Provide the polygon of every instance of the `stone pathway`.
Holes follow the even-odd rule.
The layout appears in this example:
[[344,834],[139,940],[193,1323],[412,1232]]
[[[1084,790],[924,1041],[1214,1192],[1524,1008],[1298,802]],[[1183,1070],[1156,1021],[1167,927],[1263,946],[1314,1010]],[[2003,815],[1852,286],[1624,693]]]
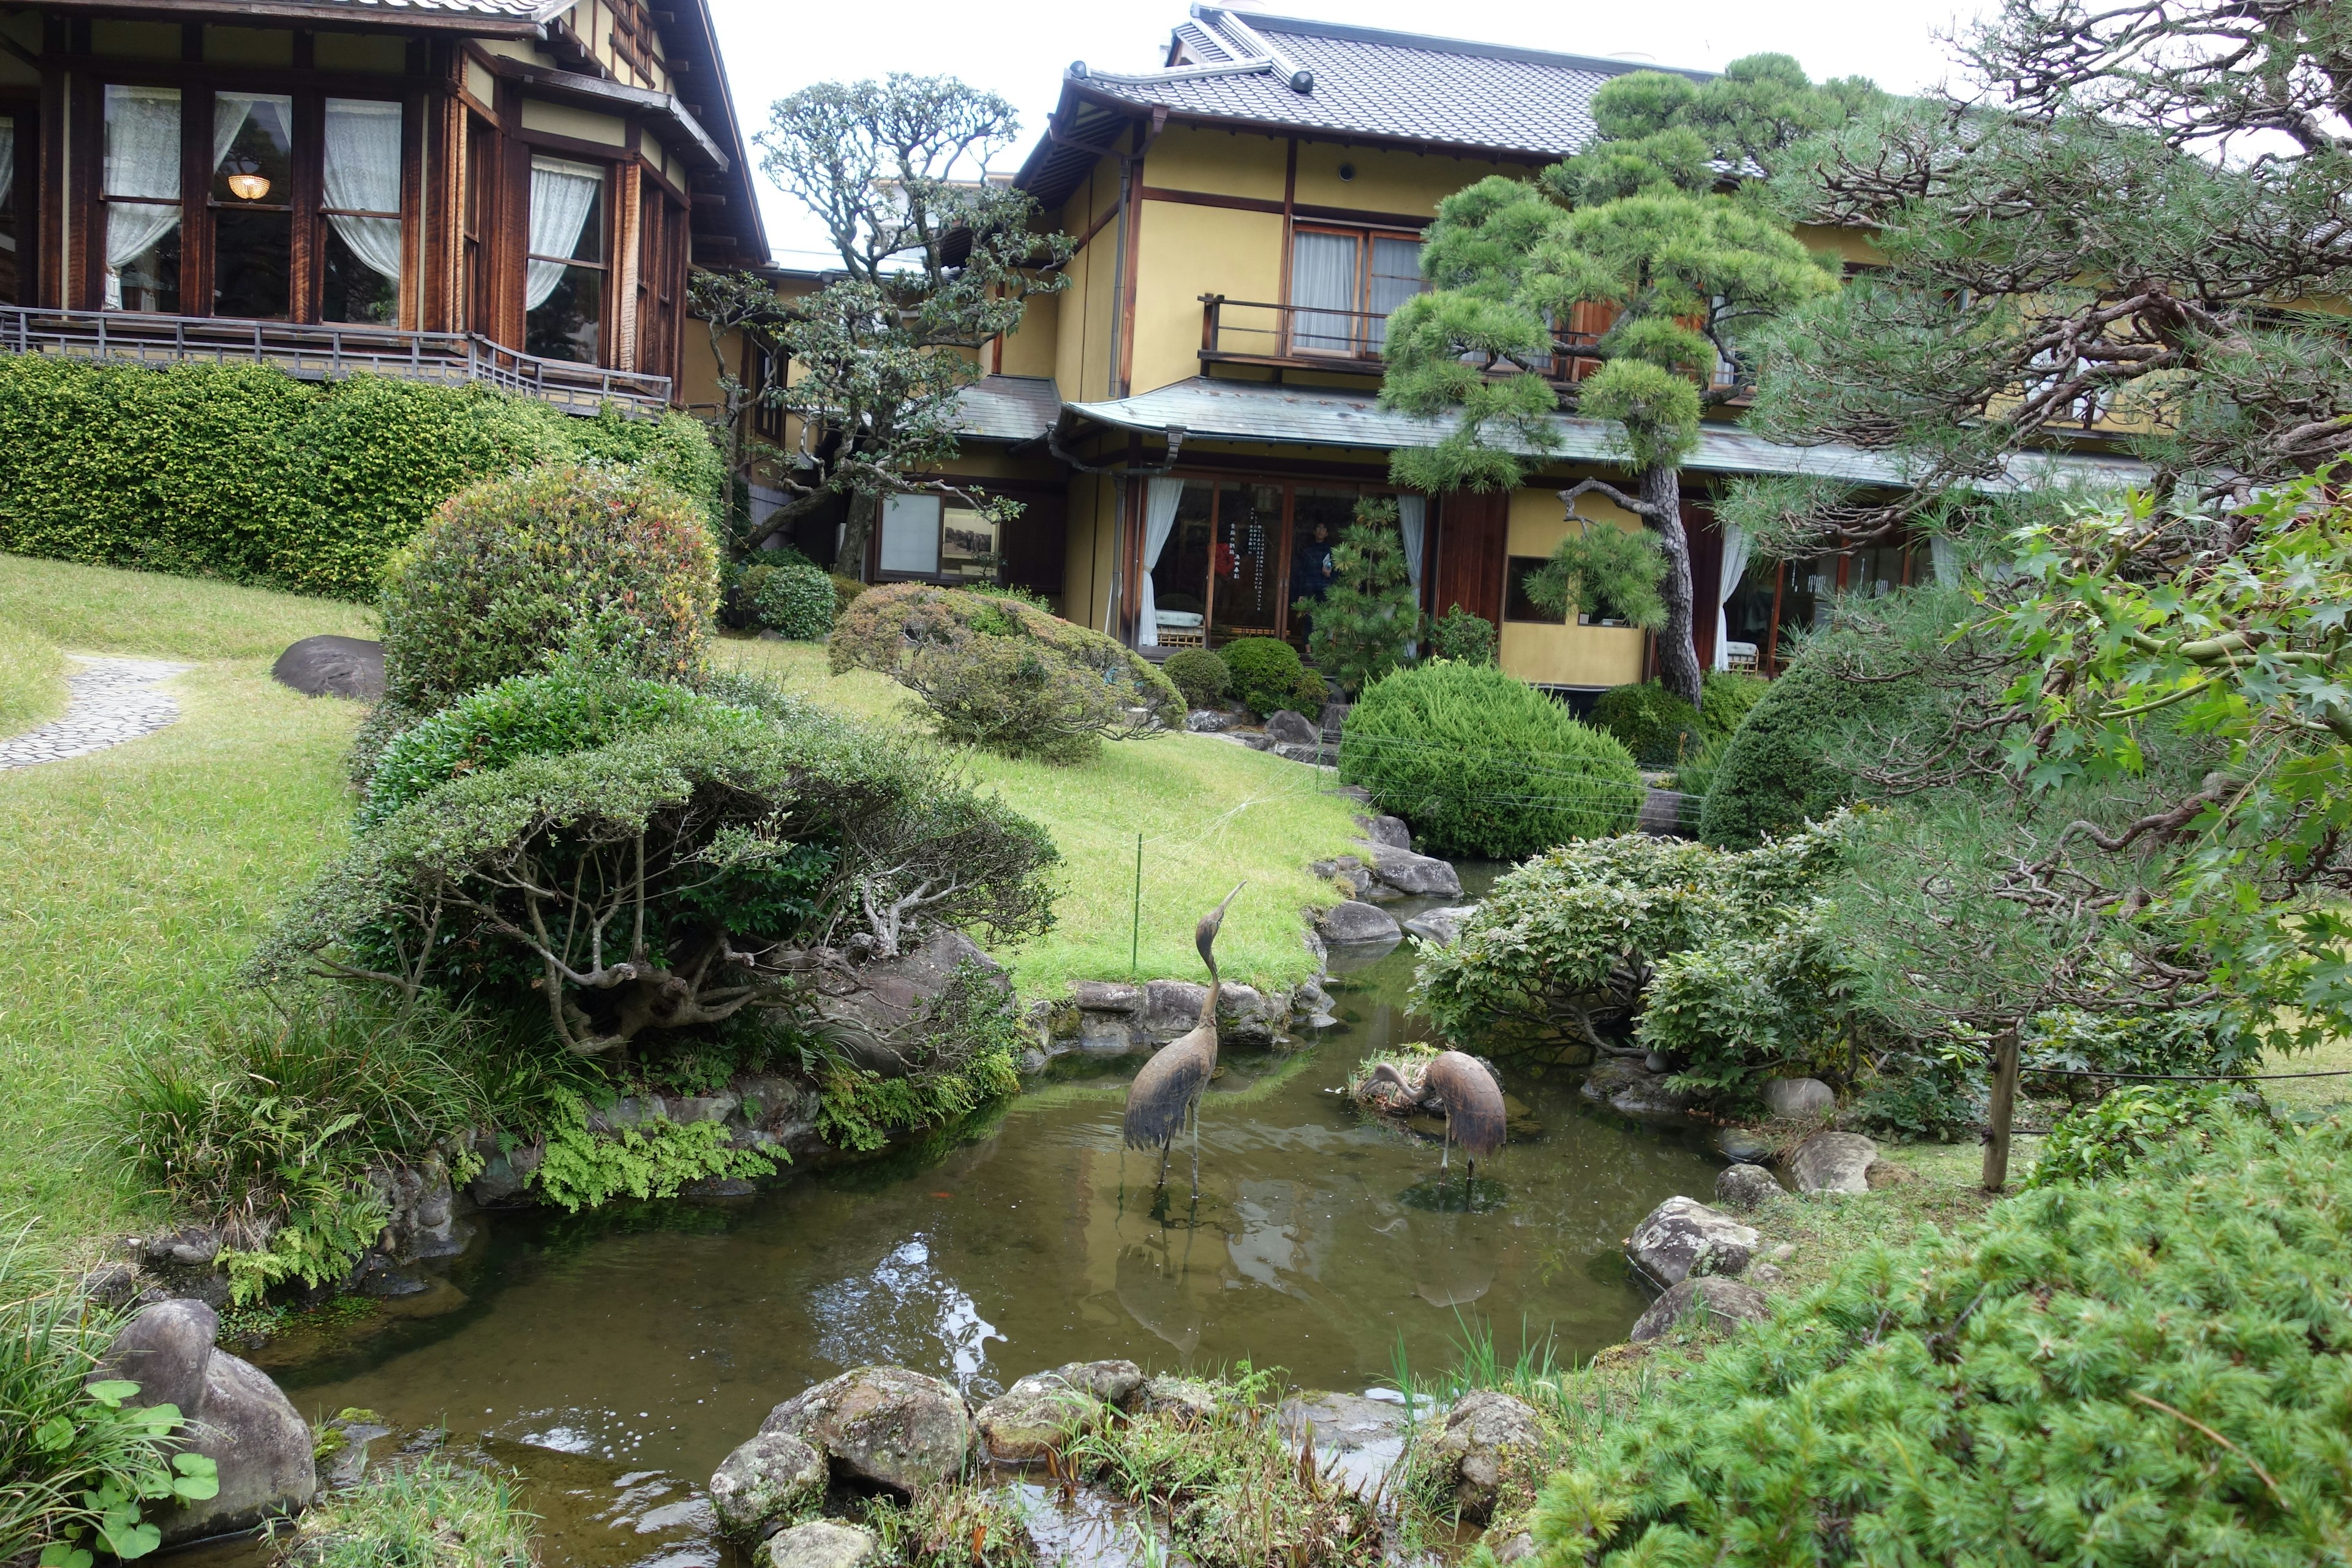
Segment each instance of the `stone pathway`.
[[49,724],[0,742],[0,772],[102,751],[175,723],[181,713],[176,700],[157,686],[194,668],[187,663],[68,655],[85,668],[67,679],[71,699],[67,714]]

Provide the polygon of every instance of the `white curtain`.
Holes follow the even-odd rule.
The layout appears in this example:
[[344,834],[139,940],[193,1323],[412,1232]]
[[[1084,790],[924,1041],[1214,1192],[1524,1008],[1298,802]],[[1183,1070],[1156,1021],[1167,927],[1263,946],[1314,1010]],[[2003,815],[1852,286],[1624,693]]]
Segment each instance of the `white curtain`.
[[[600,167],[535,155],[532,161],[529,250],[538,257],[569,257],[573,255],[602,189],[604,175]],[[550,298],[561,281],[566,267],[562,261],[531,259],[527,264],[526,310],[536,309]]]
[[[176,204],[181,196],[181,103],[178,89],[110,84],[105,89],[104,191],[107,195],[147,198]],[[181,221],[178,205],[108,204],[106,302],[110,309],[122,305],[119,270],[172,231]]]
[[[323,177],[325,202],[328,208],[397,214],[401,205],[402,108],[395,102],[331,99],[325,102]],[[401,278],[401,219],[397,216],[364,216],[337,210],[328,216],[336,233],[362,262],[396,286]]]
[[1952,541],[1941,536],[1931,539],[1931,558],[1934,575],[1938,585],[1948,587],[1956,586],[1959,580],[1959,570],[1957,549]]
[[1750,554],[1750,541],[1742,529],[1734,524],[1722,524],[1723,541],[1713,667],[1717,670],[1727,669],[1727,617],[1725,606],[1739,586]]
[[1352,236],[1302,231],[1295,235],[1290,302],[1299,308],[1294,321],[1293,347],[1309,352],[1350,353],[1354,349],[1355,319],[1345,313],[1357,310],[1359,240]]
[[7,207],[12,195],[15,168],[15,122],[13,118],[0,117],[0,210]]
[[1185,481],[1176,478],[1157,478],[1147,480],[1145,504],[1145,531],[1139,596],[1140,615],[1138,634],[1138,647],[1159,647],[1155,585],[1151,574],[1170,537],[1183,492]]

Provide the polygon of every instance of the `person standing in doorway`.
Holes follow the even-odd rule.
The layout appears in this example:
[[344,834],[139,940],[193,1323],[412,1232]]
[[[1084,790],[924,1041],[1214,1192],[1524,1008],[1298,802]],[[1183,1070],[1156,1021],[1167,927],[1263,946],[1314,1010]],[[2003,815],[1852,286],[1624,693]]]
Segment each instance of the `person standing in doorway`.
[[1298,603],[1320,600],[1328,589],[1334,574],[1331,535],[1328,524],[1318,520],[1307,536],[1299,540],[1295,548],[1290,584],[1294,598],[1295,637],[1303,642],[1311,629],[1311,612],[1301,612],[1296,607]]

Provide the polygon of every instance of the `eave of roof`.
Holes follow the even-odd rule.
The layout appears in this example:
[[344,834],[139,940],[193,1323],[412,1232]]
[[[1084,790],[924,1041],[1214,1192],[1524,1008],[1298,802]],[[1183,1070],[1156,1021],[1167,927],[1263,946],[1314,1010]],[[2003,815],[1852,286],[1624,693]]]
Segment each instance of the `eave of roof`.
[[[1451,426],[1445,420],[1380,407],[1375,395],[1336,388],[1309,388],[1216,381],[1196,377],[1123,399],[1063,405],[1059,419],[1066,436],[1081,421],[1151,435],[1181,430],[1184,441],[1222,440],[1380,451],[1435,445]],[[1838,444],[1800,447],[1772,443],[1734,426],[1703,426],[1698,449],[1684,467],[1698,473],[1806,475],[1869,485],[1904,486],[1909,478],[1897,458]],[[1995,491],[2068,482],[2116,486],[2145,482],[2152,470],[2129,458],[2053,453],[2020,457],[2007,478],[1983,488]],[[1616,423],[1560,415],[1553,416],[1560,440],[1552,460],[1622,466],[1622,428]],[[1514,444],[1522,456],[1538,456],[1531,447]]]
[[241,23],[263,20],[387,26],[459,32],[478,37],[530,38],[537,37],[546,19],[572,9],[577,0],[148,0],[142,5],[131,0],[40,0],[44,8],[121,14],[147,11],[199,16],[209,15]]
[[992,374],[958,393],[957,435],[972,439],[1016,443],[1041,440],[1052,430],[1063,406],[1055,383],[1049,377],[1029,377]]

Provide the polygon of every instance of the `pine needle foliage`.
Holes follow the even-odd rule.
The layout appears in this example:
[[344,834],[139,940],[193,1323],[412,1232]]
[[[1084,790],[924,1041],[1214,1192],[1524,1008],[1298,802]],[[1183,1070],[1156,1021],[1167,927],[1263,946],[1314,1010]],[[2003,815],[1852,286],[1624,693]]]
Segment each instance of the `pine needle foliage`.
[[1366,497],[1357,502],[1354,521],[1341,532],[1332,550],[1333,575],[1327,592],[1318,599],[1300,599],[1295,607],[1299,615],[1311,616],[1308,652],[1318,668],[1349,697],[1398,666],[1417,636],[1421,618],[1400,539],[1397,502],[1386,497]]
[[2352,1559],[2352,1130],[2339,1119],[2301,1132],[2236,1116],[2158,1152],[2127,1180],[2034,1190],[1997,1206],[1982,1224],[1853,1258],[1830,1281],[1660,1384],[1644,1406],[1547,1484],[1533,1521],[1543,1565],[2035,1564],[2100,1568],[2194,1563],[2284,1568]]

